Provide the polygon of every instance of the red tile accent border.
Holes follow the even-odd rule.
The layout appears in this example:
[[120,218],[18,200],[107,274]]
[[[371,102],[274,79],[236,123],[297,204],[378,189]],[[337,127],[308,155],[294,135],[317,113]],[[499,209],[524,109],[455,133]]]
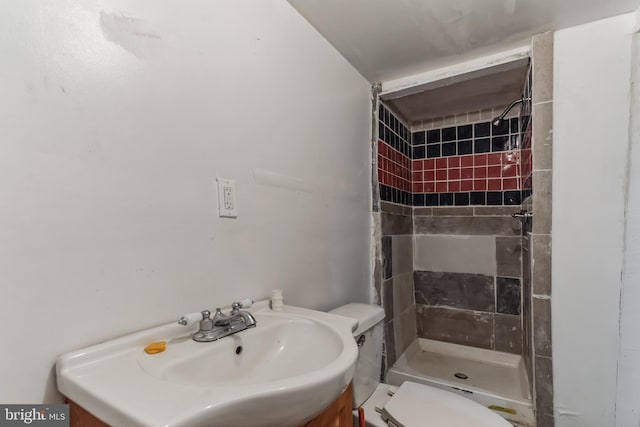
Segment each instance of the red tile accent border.
[[523,188],[523,184],[531,174],[531,149],[526,149],[521,152],[517,150],[497,153],[488,153],[446,157],[434,159],[412,160],[407,156],[380,140],[378,144],[378,172],[379,182],[390,187],[415,194],[424,193],[462,192],[479,191],[502,191],[519,190]]
[[422,170],[416,170],[416,180],[412,175],[412,167],[411,160],[407,156],[391,147],[380,139],[378,142],[378,179],[379,183],[407,192],[413,192],[412,181],[422,185],[422,180],[418,178],[422,175]]
[[456,192],[520,190],[521,186],[521,174],[520,155],[518,151],[508,151],[510,152],[475,154],[434,159],[416,160],[412,162],[413,179],[422,178],[421,183],[434,185],[422,185],[424,193]]

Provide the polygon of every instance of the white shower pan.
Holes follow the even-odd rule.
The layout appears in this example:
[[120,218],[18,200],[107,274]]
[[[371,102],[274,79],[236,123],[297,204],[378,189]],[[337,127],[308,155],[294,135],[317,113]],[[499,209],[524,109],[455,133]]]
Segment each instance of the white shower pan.
[[387,383],[400,386],[405,381],[412,381],[454,392],[473,400],[493,410],[508,420],[523,427],[535,425],[535,421],[528,379],[524,360],[522,356],[420,338],[417,338],[397,360],[387,374]]

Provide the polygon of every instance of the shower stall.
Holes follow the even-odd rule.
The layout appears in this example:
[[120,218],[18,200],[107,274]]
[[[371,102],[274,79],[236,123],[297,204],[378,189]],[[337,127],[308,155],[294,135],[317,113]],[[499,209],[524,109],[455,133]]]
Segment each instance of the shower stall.
[[494,410],[518,426],[553,426],[550,315],[551,284],[550,279],[550,182],[539,179],[551,170],[550,120],[538,120],[538,114],[547,115],[551,105],[550,59],[551,33],[534,37],[530,51],[497,65],[395,91],[379,91],[376,118],[377,137],[374,144],[374,222],[376,226],[376,287],[379,303],[385,308],[385,372],[381,373],[391,385],[409,380],[443,388],[469,397]]

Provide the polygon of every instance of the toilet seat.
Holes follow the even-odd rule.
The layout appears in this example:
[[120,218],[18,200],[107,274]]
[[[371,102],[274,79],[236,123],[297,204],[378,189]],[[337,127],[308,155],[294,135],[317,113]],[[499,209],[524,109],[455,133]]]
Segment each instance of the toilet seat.
[[412,382],[405,382],[398,388],[394,394],[385,404],[380,415],[383,420],[387,422],[389,426],[404,427],[470,427],[512,427],[512,425],[503,418],[477,403],[459,395],[432,387]]

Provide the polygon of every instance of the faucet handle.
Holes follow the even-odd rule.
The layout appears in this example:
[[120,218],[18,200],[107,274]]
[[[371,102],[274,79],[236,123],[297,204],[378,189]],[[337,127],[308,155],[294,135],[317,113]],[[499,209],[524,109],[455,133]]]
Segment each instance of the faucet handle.
[[237,308],[249,308],[253,305],[254,301],[251,299],[247,298],[247,299],[240,300],[242,301],[232,303],[232,308],[236,307],[237,305]]
[[194,313],[189,313],[184,315],[178,320],[178,324],[182,325],[183,326],[189,326],[193,324],[202,320],[203,318],[203,313],[201,312],[196,312]]
[[209,331],[213,329],[213,322],[211,318],[210,319],[210,314],[211,314],[209,310],[205,310],[201,312],[202,316],[202,320],[200,322],[200,330],[199,332],[205,331]]
[[240,308],[248,308],[252,306],[254,302],[250,299],[245,299],[238,302],[233,302],[231,306],[232,309],[232,313],[236,313],[238,312]]

